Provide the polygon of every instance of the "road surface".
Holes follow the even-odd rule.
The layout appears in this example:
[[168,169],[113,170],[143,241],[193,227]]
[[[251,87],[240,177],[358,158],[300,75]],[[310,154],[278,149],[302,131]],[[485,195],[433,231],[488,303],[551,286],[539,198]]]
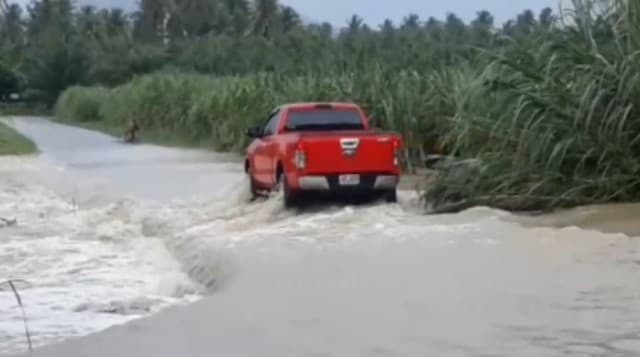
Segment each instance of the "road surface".
[[[534,356],[638,356],[640,352],[640,243],[636,237],[638,206],[627,206],[611,217],[616,207],[588,208],[546,217],[524,218],[481,207],[455,215],[423,216],[409,192],[402,194],[400,204],[375,204],[353,207],[335,205],[311,207],[301,212],[285,212],[277,198],[252,204],[246,202],[246,185],[237,157],[191,150],[168,149],[147,145],[124,145],[108,136],[35,118],[15,118],[9,123],[35,141],[44,155],[36,158],[0,158],[0,216],[17,217],[19,226],[0,228],[0,277],[27,278],[32,285],[22,289],[36,348],[31,354],[21,354],[25,347],[19,311],[8,291],[0,294],[0,321],[0,352],[29,356],[69,357],[82,356],[204,356],[440,356]],[[573,223],[592,228],[605,227],[608,233],[575,227]],[[615,233],[618,226],[628,234]]]

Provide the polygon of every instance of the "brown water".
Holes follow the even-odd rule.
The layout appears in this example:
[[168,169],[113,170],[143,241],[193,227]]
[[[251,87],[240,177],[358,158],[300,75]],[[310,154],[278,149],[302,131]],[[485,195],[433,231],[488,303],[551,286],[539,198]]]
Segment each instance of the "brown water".
[[[424,216],[413,192],[402,192],[399,205],[377,203],[361,206],[326,205],[309,207],[301,211],[284,211],[278,196],[264,202],[248,203],[242,169],[237,157],[143,145],[124,146],[112,138],[34,118],[11,121],[16,128],[34,139],[44,153],[39,158],[0,158],[0,217],[18,217],[19,227],[0,228],[0,277],[27,278],[34,285],[23,289],[24,298],[37,346],[45,346],[35,355],[52,356],[168,356],[184,354],[192,356],[530,356],[640,356],[640,266],[638,205],[587,207],[539,217],[521,217],[482,207],[451,215]],[[0,354],[25,350],[19,313],[8,292],[0,292]],[[134,321],[136,336],[123,327],[75,341],[67,338],[81,336],[161,311],[149,319]],[[181,309],[166,307],[200,300]]]

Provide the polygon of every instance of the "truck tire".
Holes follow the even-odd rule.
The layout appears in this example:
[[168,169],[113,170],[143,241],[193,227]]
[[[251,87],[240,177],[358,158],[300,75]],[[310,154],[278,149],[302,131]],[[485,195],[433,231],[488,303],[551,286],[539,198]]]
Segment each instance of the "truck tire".
[[389,203],[396,203],[397,201],[397,190],[395,189],[391,189],[393,190],[389,190],[384,196],[386,202]]
[[283,196],[284,204],[285,208],[291,208],[295,207],[298,203],[298,198],[294,191],[292,191],[288,183],[286,176],[283,172],[280,172],[278,179],[278,188],[283,191]]
[[258,186],[255,179],[254,179],[251,168],[247,162],[245,165],[245,171],[249,181],[249,186],[250,200],[253,201],[260,196],[258,189]]
[[251,173],[250,172],[246,174],[248,174],[249,182],[249,187],[251,199],[252,201],[259,197],[259,193],[258,191],[256,182]]

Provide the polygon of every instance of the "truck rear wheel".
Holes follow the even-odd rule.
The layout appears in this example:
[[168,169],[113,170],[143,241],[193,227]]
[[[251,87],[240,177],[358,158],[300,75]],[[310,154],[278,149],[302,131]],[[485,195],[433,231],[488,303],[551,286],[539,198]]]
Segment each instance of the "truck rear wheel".
[[395,189],[391,189],[393,190],[389,190],[384,196],[386,202],[389,203],[396,203],[397,201],[397,190]]
[[278,178],[278,183],[277,185],[278,189],[283,191],[283,195],[284,205],[287,208],[291,208],[296,206],[298,202],[298,196],[291,188],[288,183],[286,176],[283,172],[280,172]]

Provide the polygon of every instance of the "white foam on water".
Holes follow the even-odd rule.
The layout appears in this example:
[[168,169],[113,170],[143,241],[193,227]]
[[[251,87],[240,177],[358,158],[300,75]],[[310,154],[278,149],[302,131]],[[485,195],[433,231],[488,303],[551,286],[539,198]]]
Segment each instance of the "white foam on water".
[[[170,255],[160,240],[145,238],[140,226],[123,213],[122,207],[133,204],[125,200],[108,206],[89,209],[79,209],[53,192],[42,187],[18,181],[13,176],[0,174],[0,217],[15,220],[16,225],[0,227],[0,281],[15,279],[26,279],[31,285],[17,284],[25,306],[35,345],[62,338],[90,333],[144,314],[180,300],[195,292],[189,278],[180,272],[179,264]],[[5,285],[0,292],[0,353],[24,349],[24,334],[20,312],[12,292]],[[24,166],[17,162],[2,161],[2,172],[25,170]],[[121,307],[119,309],[105,308],[105,304]]]

